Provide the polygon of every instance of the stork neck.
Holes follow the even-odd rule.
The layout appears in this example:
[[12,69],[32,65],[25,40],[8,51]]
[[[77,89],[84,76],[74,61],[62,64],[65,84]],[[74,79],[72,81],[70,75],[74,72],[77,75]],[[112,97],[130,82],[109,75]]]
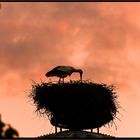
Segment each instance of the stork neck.
[[77,72],[82,73],[82,70],[80,69],[76,69],[73,71]]
[[75,69],[75,72],[79,72],[80,76],[80,80],[82,81],[82,77],[83,71],[80,69]]

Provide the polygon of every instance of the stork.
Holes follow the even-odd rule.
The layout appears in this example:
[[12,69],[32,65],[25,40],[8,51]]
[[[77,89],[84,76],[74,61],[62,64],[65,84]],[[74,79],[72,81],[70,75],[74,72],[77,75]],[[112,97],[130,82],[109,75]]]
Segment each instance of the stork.
[[64,83],[64,78],[68,76],[72,76],[70,75],[74,72],[78,72],[80,75],[80,79],[82,82],[82,77],[83,71],[81,69],[77,69],[71,66],[58,66],[54,68],[50,71],[45,74],[46,77],[53,77],[54,76],[59,77],[59,82],[61,82],[61,78]]

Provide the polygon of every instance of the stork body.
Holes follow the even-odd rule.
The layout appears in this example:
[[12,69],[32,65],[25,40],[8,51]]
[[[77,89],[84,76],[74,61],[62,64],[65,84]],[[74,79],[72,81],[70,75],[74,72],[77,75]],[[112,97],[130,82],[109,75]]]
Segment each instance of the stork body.
[[82,77],[83,71],[80,69],[75,69],[74,67],[70,66],[58,66],[56,67],[50,71],[45,74],[46,77],[53,77],[54,76],[59,77],[59,82],[61,82],[61,78],[64,83],[64,78],[68,76],[72,76],[70,75],[74,72],[78,72],[80,75],[80,79],[82,82]]

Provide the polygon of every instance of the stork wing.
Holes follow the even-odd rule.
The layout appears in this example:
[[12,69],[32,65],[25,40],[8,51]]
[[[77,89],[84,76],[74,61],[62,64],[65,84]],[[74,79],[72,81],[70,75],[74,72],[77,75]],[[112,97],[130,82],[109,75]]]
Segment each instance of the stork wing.
[[64,72],[68,72],[73,70],[74,68],[70,66],[60,66],[56,67],[57,69],[58,70]]

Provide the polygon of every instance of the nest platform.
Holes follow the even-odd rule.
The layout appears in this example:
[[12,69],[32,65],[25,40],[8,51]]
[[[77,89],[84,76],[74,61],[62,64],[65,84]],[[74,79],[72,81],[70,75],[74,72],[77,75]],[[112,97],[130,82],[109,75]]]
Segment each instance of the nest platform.
[[34,83],[32,86],[32,90],[29,96],[33,101],[36,107],[36,111],[37,111],[41,114],[45,114],[49,117],[51,124],[55,126],[72,130],[81,130],[86,129],[97,128],[102,126],[114,120],[118,111],[118,106],[116,93],[114,89],[114,86],[108,86],[104,84],[95,83],[87,81],[71,81],[73,82],[61,83],[47,83],[43,82],[40,84]]

